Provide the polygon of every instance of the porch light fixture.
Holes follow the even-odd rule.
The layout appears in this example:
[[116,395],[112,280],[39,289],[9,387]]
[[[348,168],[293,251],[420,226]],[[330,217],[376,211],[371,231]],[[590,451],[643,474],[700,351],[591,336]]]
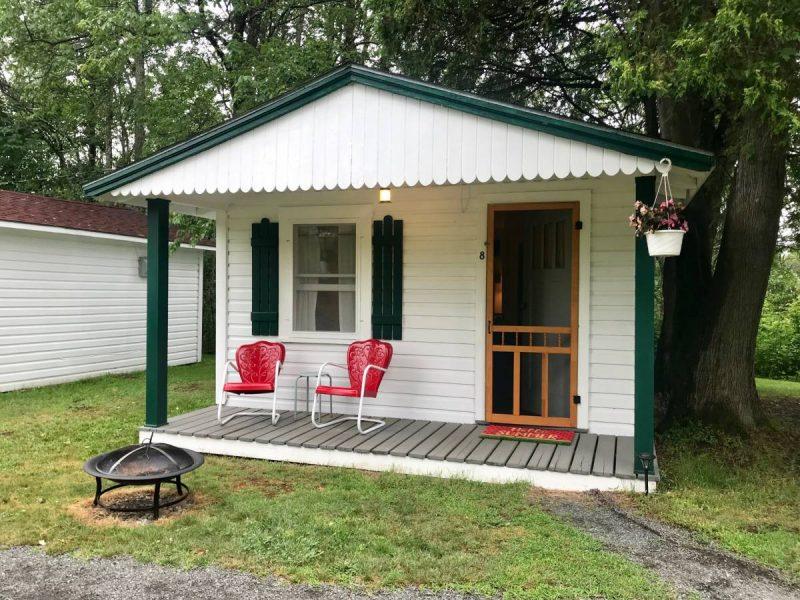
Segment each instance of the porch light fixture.
[[391,202],[391,188],[381,188],[379,192],[379,202],[384,203]]

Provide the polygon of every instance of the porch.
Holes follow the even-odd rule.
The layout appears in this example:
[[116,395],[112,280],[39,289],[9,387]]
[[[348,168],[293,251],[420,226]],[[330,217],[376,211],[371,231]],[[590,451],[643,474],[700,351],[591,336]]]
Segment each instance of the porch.
[[[343,467],[499,483],[524,482],[544,488],[579,491],[592,489],[644,491],[643,477],[634,473],[634,437],[577,433],[571,445],[566,445],[482,438],[483,425],[409,419],[388,418],[386,427],[365,435],[359,434],[351,420],[322,430],[312,426],[309,412],[282,411],[278,425],[271,425],[268,410],[263,415],[240,417],[220,426],[216,416],[216,406],[212,406],[170,418],[166,425],[140,428],[140,440],[146,440],[153,432],[153,441],[168,443],[205,453],[327,466]],[[651,489],[658,478],[658,465],[651,479]],[[341,415],[324,415],[324,421]],[[250,409],[232,409],[231,413]]]

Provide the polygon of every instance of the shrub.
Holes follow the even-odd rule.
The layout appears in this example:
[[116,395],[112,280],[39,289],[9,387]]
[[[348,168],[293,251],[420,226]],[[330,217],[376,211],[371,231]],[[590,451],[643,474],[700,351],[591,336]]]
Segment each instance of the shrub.
[[797,257],[792,255],[776,256],[771,273],[758,333],[755,366],[757,376],[776,379],[800,380],[800,277],[798,273],[799,266]]

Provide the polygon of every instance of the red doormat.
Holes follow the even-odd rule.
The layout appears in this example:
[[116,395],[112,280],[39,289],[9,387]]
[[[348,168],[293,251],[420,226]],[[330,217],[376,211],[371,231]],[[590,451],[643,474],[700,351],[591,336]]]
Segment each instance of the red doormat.
[[488,425],[481,434],[481,437],[517,440],[559,444],[570,444],[573,440],[576,433],[572,431],[521,426],[499,425]]

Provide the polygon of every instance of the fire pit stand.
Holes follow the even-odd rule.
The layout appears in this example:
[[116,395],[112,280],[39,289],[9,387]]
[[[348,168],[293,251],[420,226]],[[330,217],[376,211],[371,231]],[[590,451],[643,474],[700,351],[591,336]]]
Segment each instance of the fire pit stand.
[[[174,505],[184,500],[188,495],[190,490],[186,485],[181,483],[179,475],[173,479],[161,479],[150,481],[143,481],[135,483],[119,483],[103,489],[101,477],[96,477],[96,491],[93,503],[94,506],[99,506],[107,510],[117,512],[143,512],[152,511],[154,520],[158,520],[160,509]],[[101,496],[106,493],[119,488],[134,486],[144,486],[146,485],[153,485],[154,487],[152,507],[130,506],[112,506],[101,502]],[[161,484],[168,483],[176,485],[178,497],[169,501],[161,502],[160,500]]]
[[[129,446],[115,450],[90,458],[84,465],[84,471],[96,479],[96,488],[93,504],[115,512],[139,512],[152,511],[154,521],[158,519],[160,509],[177,504],[188,496],[189,488],[181,480],[181,476],[200,467],[205,459],[198,452],[160,443],[152,444],[152,435],[150,441],[142,444]],[[154,485],[152,506],[111,506],[102,502],[101,497],[108,492],[127,486],[147,486]],[[161,484],[171,484],[176,486],[178,497],[161,502]],[[103,489],[103,478],[115,484]]]

